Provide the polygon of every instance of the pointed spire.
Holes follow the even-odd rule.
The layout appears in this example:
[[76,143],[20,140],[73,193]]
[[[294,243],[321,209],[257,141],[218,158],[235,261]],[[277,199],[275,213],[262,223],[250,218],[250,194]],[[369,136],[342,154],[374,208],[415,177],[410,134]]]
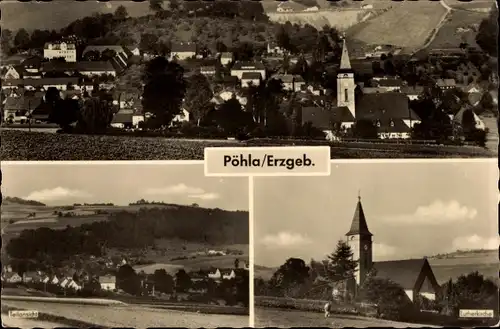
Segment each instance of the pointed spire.
[[372,234],[369,230],[367,225],[365,216],[363,208],[361,202],[361,198],[359,190],[358,193],[358,201],[349,232],[345,234],[348,236],[355,235],[372,236]]
[[346,44],[346,39],[344,35],[343,40],[342,53],[341,57],[340,68],[342,70],[350,70],[351,68],[351,67],[348,50]]

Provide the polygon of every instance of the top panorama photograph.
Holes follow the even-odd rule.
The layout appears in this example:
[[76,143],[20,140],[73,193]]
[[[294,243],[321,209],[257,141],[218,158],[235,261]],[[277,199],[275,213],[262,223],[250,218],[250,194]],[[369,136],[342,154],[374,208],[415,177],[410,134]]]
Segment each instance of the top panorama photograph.
[[205,147],[220,147],[324,145],[330,146],[332,159],[391,158],[485,158],[498,156],[498,94],[497,29],[498,9],[494,0],[456,1],[327,0],[189,1],[171,0],[87,2],[54,0],[46,3],[1,1],[1,135],[0,160],[203,160]]

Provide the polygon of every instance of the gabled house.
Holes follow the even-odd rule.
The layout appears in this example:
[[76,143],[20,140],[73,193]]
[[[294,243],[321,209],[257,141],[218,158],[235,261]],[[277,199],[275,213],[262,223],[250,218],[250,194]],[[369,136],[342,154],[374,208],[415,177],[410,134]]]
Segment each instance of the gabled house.
[[7,272],[2,274],[3,281],[9,283],[19,283],[23,281],[22,277],[17,273],[15,272]]
[[216,71],[216,70],[215,66],[202,66],[200,69],[200,73],[206,76],[211,76],[215,75]]
[[404,82],[400,79],[396,78],[386,78],[384,79],[373,79],[372,81],[372,85],[379,88],[384,90],[387,92],[394,91],[398,91],[404,86]]
[[171,127],[182,123],[185,122],[189,122],[190,120],[190,114],[188,110],[184,107],[182,107],[180,113],[174,116],[174,117],[172,120],[170,125]]
[[113,117],[110,126],[116,128],[125,129],[129,129],[133,127],[133,114],[132,112],[124,111],[120,111],[116,113],[115,113]]
[[31,271],[23,273],[22,279],[23,277],[23,282],[25,283],[34,282],[32,283],[40,282],[42,278],[40,273],[36,271]]
[[236,278],[236,275],[234,270],[232,269],[221,270],[222,279],[226,280],[230,280]]
[[98,280],[102,290],[115,290],[116,288],[116,277],[113,275],[107,275],[103,276],[100,276]]
[[230,52],[224,52],[220,54],[220,62],[223,66],[227,65],[233,61],[234,59],[233,54]]
[[448,90],[457,87],[457,85],[455,79],[439,79],[436,81],[436,85],[442,90]]
[[407,96],[409,100],[415,100],[419,98],[423,93],[424,91],[424,87],[422,86],[403,86],[400,90],[401,93],[406,95]]
[[213,280],[217,281],[221,280],[222,276],[220,271],[217,267],[217,269],[213,269],[208,272],[208,278]]
[[23,123],[28,120],[28,115],[38,108],[42,103],[43,99],[42,96],[37,95],[35,96],[24,96],[19,97],[7,97],[3,106],[3,117],[5,121],[10,122],[16,122]]
[[261,62],[246,62],[238,61],[236,62],[235,62],[231,70],[231,76],[236,76],[240,80],[241,80],[244,73],[259,73],[261,77],[259,78],[265,81],[266,77],[266,72],[264,64]]
[[466,125],[468,124],[464,122],[464,116],[469,116],[469,120],[472,120],[474,124],[474,128],[481,130],[486,130],[486,126],[482,119],[476,114],[472,108],[470,108],[463,106],[454,116],[452,115],[450,116],[454,123],[458,124],[462,126]]
[[46,43],[44,47],[44,58],[49,59],[64,58],[66,62],[76,62],[77,60],[76,45],[73,43],[60,42],[58,43]]
[[247,88],[251,86],[259,86],[261,82],[261,74],[258,72],[245,72],[242,74],[241,81],[241,85],[243,88]]
[[299,75],[282,74],[278,74],[273,76],[273,79],[280,80],[282,81],[284,90],[296,92],[300,91],[303,85],[305,85],[305,80]]
[[179,60],[185,60],[189,58],[192,58],[196,56],[197,50],[196,44],[187,42],[189,43],[185,43],[173,44],[172,47],[170,55],[170,60],[176,59]]
[[2,70],[2,74],[1,78],[4,79],[21,79],[22,77],[22,71],[20,66],[16,66],[10,65],[8,66]]
[[279,46],[275,43],[267,43],[267,54],[274,55],[282,55],[285,53],[285,49]]

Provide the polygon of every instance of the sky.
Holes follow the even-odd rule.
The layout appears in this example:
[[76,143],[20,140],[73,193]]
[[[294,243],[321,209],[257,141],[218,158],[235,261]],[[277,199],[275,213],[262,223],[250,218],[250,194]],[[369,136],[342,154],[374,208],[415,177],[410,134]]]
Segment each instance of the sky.
[[225,178],[211,177],[205,177],[203,164],[101,164],[5,164],[1,165],[3,179],[1,188],[4,196],[17,197],[39,201],[49,205],[67,205],[75,203],[106,203],[110,202],[116,205],[126,205],[141,199],[178,204],[189,204],[196,203],[201,207],[248,211],[249,195],[248,178],[232,177]]
[[307,262],[311,259],[323,259],[334,250],[339,239],[344,239],[351,224],[359,193],[369,229],[373,235],[373,261],[392,260],[428,256],[460,249],[495,249],[499,247],[498,230],[498,167],[494,159],[477,162],[464,160],[452,161],[402,163],[394,161],[382,163],[333,164],[330,177],[262,177],[254,179],[254,218],[255,264],[272,267],[281,265],[290,257],[302,258]]

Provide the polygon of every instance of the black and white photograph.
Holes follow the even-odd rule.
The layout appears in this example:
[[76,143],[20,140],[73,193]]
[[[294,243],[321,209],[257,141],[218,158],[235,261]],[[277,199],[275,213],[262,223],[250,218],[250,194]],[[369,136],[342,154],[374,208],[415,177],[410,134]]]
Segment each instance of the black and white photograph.
[[24,328],[41,327],[103,328],[132,327],[136,328],[165,327],[208,328],[249,326],[249,186],[247,178],[208,178],[204,176],[203,164],[114,163],[2,163],[2,186],[1,229],[2,237],[1,310],[3,327]]
[[254,178],[254,311],[256,327],[431,327],[454,326],[460,327],[491,326],[498,323],[498,285],[499,261],[497,165],[495,160],[428,161],[411,162],[394,160],[388,161],[332,164],[331,177],[268,177]]
[[0,158],[11,161],[72,160],[202,160],[205,147],[329,145],[333,159],[410,158],[496,158],[498,154],[498,94],[497,31],[498,9],[495,0],[457,1],[326,0],[200,1],[77,1],[56,0],[48,2],[2,1],[0,73],[1,85],[1,135]]

